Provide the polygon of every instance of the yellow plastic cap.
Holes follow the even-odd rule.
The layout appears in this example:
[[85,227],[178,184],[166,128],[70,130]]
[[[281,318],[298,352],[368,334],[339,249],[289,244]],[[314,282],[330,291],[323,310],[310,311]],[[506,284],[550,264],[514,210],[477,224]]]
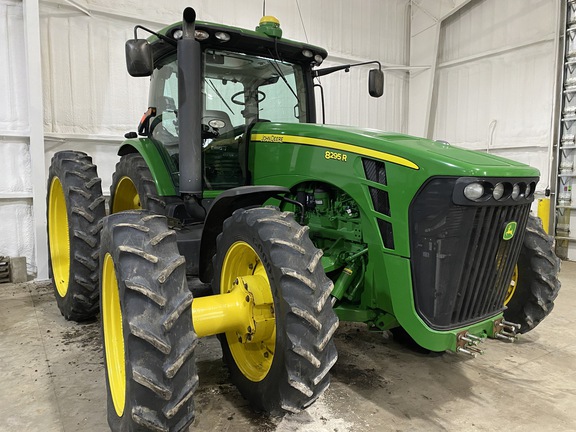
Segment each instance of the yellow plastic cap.
[[268,23],[272,23],[275,24],[279,26],[280,24],[279,20],[276,17],[272,16],[263,16],[260,21],[259,24],[260,25]]

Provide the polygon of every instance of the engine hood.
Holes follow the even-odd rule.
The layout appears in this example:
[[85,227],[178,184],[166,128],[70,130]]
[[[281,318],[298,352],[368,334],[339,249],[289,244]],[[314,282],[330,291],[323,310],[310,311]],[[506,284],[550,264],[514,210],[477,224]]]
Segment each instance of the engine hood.
[[387,159],[388,162],[397,163],[413,169],[428,171],[430,175],[451,175],[509,177],[532,177],[539,176],[539,171],[533,167],[501,157],[462,148],[445,143],[397,133],[391,133],[373,129],[364,129],[331,125],[304,124],[263,122],[256,124],[252,130],[252,140],[276,140],[298,144],[308,138],[310,144],[329,148],[332,144],[336,150],[339,144],[345,144],[347,151],[376,158],[380,152],[393,157]]

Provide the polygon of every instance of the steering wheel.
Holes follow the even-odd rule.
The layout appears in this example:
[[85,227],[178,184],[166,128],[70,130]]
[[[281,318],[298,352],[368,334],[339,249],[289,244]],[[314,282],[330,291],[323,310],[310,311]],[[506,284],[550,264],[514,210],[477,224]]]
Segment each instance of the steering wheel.
[[[240,91],[232,95],[231,100],[234,104],[241,105],[243,105],[242,106],[246,104],[245,101],[242,101],[235,99],[239,96],[244,94],[244,91]],[[255,102],[260,103],[265,100],[266,96],[267,95],[263,92],[259,90],[255,91],[259,97]]]

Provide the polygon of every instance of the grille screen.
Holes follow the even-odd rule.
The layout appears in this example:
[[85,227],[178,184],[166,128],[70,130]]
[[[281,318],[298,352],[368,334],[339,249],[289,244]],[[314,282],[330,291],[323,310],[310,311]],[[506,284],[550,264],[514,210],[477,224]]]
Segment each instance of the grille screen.
[[[412,271],[416,307],[420,315],[432,328],[443,329],[454,328],[482,320],[503,310],[503,302],[520,252],[530,208],[530,204],[493,206],[467,206],[455,205],[451,199],[456,179],[438,179],[431,180],[418,194],[410,207]],[[503,240],[503,232],[510,221],[517,222],[516,234],[509,240]]]

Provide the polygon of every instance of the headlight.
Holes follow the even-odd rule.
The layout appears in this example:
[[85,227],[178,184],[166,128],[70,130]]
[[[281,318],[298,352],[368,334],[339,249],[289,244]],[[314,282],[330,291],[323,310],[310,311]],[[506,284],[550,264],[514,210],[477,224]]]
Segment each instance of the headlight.
[[520,185],[517,183],[513,185],[511,196],[513,200],[517,200],[518,199],[520,195],[521,189]]
[[473,201],[479,200],[483,195],[484,197],[485,191],[484,187],[481,183],[475,182],[467,185],[464,189],[464,195],[469,199]]
[[495,200],[500,200],[503,196],[505,191],[505,187],[503,183],[497,183],[494,188],[493,192],[493,196]]
[[524,193],[526,199],[527,198],[531,195],[533,191],[532,186],[533,188],[533,183],[529,183],[526,185],[525,194]]

